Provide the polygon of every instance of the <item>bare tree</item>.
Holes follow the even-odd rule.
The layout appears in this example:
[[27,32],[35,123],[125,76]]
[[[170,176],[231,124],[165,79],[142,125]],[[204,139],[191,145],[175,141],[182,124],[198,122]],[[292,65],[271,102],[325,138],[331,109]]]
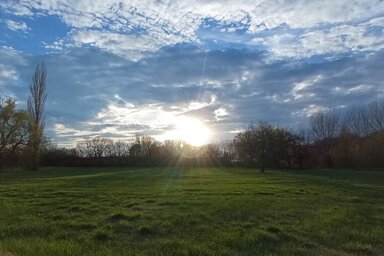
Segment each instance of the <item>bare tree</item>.
[[113,145],[113,141],[112,140],[107,138],[95,137],[95,138],[81,142],[77,143],[77,148],[80,156],[87,157],[100,158],[105,156],[109,156],[112,150]]
[[140,149],[139,156],[143,157],[147,157],[150,155],[150,151],[152,147],[154,147],[159,146],[159,142],[156,141],[155,138],[152,137],[148,135],[140,134],[136,134],[135,139],[135,144],[139,145],[138,149],[139,148]]
[[121,157],[125,157],[129,155],[130,144],[125,142],[121,140],[117,140],[119,141],[114,142],[111,151],[112,149],[111,156],[112,156],[120,158]]
[[320,151],[326,163],[327,167],[333,167],[332,153],[333,154],[335,138],[340,135],[340,117],[336,112],[332,111],[320,111],[312,116],[310,119],[310,126],[312,130],[314,139],[314,143],[320,148]]
[[230,165],[234,164],[236,157],[236,149],[234,144],[232,140],[227,140],[221,141],[218,146],[219,147],[220,157],[221,163],[225,165]]
[[360,137],[363,137],[369,134],[370,130],[371,130],[367,108],[363,106],[358,107],[354,106],[347,111],[344,118],[344,126],[353,134]]
[[371,132],[376,132],[384,130],[384,101],[375,101],[368,105],[368,113]]
[[310,119],[310,126],[312,130],[315,142],[326,141],[328,141],[333,138],[334,138],[339,135],[338,134],[340,130],[339,123],[340,125],[340,120],[339,116],[336,112],[330,111],[321,111],[319,112],[314,114]]
[[47,72],[44,63],[37,65],[34,73],[30,87],[30,95],[28,99],[28,111],[31,119],[30,130],[29,150],[30,152],[30,160],[28,168],[32,170],[38,170],[39,164],[39,159],[40,147],[43,139],[44,127],[44,113],[45,105],[47,97],[46,88],[46,82]]
[[84,157],[89,157],[89,153],[87,148],[86,145],[85,141],[79,141],[78,143],[77,141],[76,148],[76,153],[79,157],[86,158]]

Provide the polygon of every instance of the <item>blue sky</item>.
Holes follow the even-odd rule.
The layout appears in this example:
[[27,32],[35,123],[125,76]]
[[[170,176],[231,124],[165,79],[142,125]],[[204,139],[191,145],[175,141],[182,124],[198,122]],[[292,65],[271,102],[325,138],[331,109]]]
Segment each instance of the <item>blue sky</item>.
[[61,145],[73,145],[77,141],[97,136],[104,136],[119,139],[130,139],[134,133],[144,133],[158,137],[175,128],[180,117],[190,116],[200,120],[211,129],[212,141],[231,137],[250,122],[263,120],[294,129],[306,124],[308,117],[317,111],[330,108],[342,109],[384,98],[384,1],[374,0],[351,1],[347,0],[302,1],[223,0],[219,1],[155,0],[151,1],[59,0],[41,1],[33,0],[1,0],[0,5],[0,95],[17,98],[20,107],[24,107],[34,67],[44,60],[48,70],[48,98],[46,114],[46,133]]

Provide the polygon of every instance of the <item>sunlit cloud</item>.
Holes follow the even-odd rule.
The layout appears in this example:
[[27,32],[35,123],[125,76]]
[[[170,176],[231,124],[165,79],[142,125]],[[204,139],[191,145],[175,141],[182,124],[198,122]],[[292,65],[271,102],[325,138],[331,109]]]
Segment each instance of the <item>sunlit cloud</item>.
[[316,113],[320,111],[324,111],[330,109],[324,106],[321,106],[313,104],[312,104],[307,107],[303,108],[303,109],[296,112],[292,113],[293,115],[309,117]]
[[218,108],[220,109],[216,109],[214,112],[216,121],[224,120],[224,119],[228,118],[229,114],[225,108]]
[[234,132],[242,130],[248,122],[264,120],[294,128],[300,123],[306,123],[308,117],[319,110],[363,104],[384,96],[384,1],[370,0],[350,2],[346,0],[309,2],[298,0],[281,2],[241,0],[237,1],[188,1],[184,0],[168,1],[81,1],[60,0],[44,1],[19,0],[15,1],[0,1],[0,68],[0,92],[3,97],[9,96],[17,99],[20,108],[25,108],[29,85],[34,66],[44,60],[48,69],[48,99],[46,111],[47,136],[57,139],[60,145],[68,145],[80,140],[97,136],[126,139],[131,139],[135,133],[144,133],[160,138],[170,131],[176,132],[182,116],[196,119],[209,129],[211,141],[233,136]]

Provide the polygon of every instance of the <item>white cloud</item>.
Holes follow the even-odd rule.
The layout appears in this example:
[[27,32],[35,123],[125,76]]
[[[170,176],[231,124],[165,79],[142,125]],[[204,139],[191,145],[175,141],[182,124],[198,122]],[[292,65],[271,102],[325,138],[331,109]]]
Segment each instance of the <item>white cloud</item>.
[[215,103],[217,97],[211,96],[210,102],[198,101],[193,101],[182,103],[178,106],[172,106],[170,110],[166,109],[166,105],[158,103],[153,103],[140,105],[136,105],[124,100],[117,95],[115,95],[115,100],[111,100],[110,103],[97,114],[94,122],[99,124],[112,123],[119,125],[136,124],[140,124],[151,127],[153,129],[157,129],[174,124],[177,116],[188,114],[188,112],[202,109]]
[[19,98],[12,92],[12,88],[15,82],[17,82],[20,78],[17,68],[21,66],[27,65],[25,58],[23,58],[19,52],[10,47],[0,46],[0,95],[15,98]]
[[[114,137],[123,138],[130,138],[137,133],[144,133],[151,132],[153,136],[165,134],[171,127],[175,127],[184,118],[188,116],[188,112],[202,109],[213,104],[216,99],[212,96],[210,102],[203,102],[191,101],[178,106],[173,106],[169,108],[163,103],[152,103],[139,105],[135,105],[123,99],[118,95],[114,95],[106,106],[98,112],[94,118],[76,123],[73,127],[59,123],[55,123],[51,129],[60,142],[69,140],[76,141],[96,136],[109,136],[114,133]],[[220,113],[214,113],[223,117],[228,114],[221,108]]]
[[55,134],[55,140],[60,146],[69,147],[67,148],[75,147],[77,143],[84,140],[85,139],[89,139],[93,137],[99,136],[102,134],[98,131],[92,131],[89,126],[84,125],[80,128],[77,128],[77,129],[61,123],[56,123],[50,128],[47,129]]
[[26,15],[26,16],[30,16],[34,15],[34,13],[31,7],[30,2],[26,2],[18,1],[20,2],[12,1],[1,1],[0,3],[0,7],[10,13],[21,16]]
[[110,104],[100,111],[92,122],[99,124],[105,124],[112,123],[117,125],[138,124],[150,126],[151,128],[156,129],[169,125],[173,123],[175,116],[179,113],[176,111],[165,111],[161,105],[155,104],[148,104],[141,106],[132,106],[132,104],[128,103],[124,105],[118,105],[114,103],[110,103]]
[[215,117],[216,121],[220,121],[225,119],[228,118],[228,114],[229,115],[226,109],[224,108],[218,108],[220,109],[216,109],[214,112]]
[[318,75],[310,79],[307,79],[301,82],[294,83],[294,86],[290,94],[295,100],[303,98],[309,99],[307,98],[315,96],[314,93],[309,91],[308,89],[312,86],[318,82],[322,79],[322,75]]
[[295,101],[308,101],[315,97],[317,95],[311,90],[314,85],[322,80],[322,75],[315,75],[317,76],[310,77],[302,81],[293,83],[293,85],[292,89],[288,92],[282,92],[274,93],[273,95],[269,95],[265,97],[268,100],[273,102],[282,103],[289,103]]
[[375,86],[364,84],[360,84],[362,85],[357,85],[350,88],[346,88],[335,86],[337,87],[332,88],[332,93],[337,94],[347,95],[352,94],[364,93],[369,91],[373,89],[374,87]]
[[106,50],[120,56],[124,57],[128,57],[133,60],[138,60],[142,57],[145,52],[153,52],[157,50],[163,46],[175,44],[178,42],[179,38],[175,37],[171,35],[163,37],[157,38],[153,34],[152,36],[144,35],[131,35],[115,33],[106,31],[88,30],[80,30],[82,31],[75,32],[72,37],[73,43],[78,46],[86,44],[98,47],[98,48]]
[[[145,53],[136,50],[145,47],[145,51],[156,51],[163,43],[152,42],[151,38],[155,34],[141,33],[136,35],[119,31],[89,28],[74,28],[65,42],[81,45],[91,44],[106,51],[100,51],[85,47],[60,53],[39,55],[25,54],[21,57],[12,49],[0,47],[0,60],[3,79],[0,82],[9,81],[4,87],[18,97],[25,100],[34,65],[44,59],[48,66],[49,92],[47,111],[47,131],[54,124],[61,124],[65,127],[56,127],[58,134],[52,132],[47,135],[59,139],[60,144],[66,141],[86,138],[96,135],[123,138],[137,132],[145,132],[151,135],[161,134],[165,130],[169,130],[179,115],[194,115],[202,120],[211,120],[206,123],[223,131],[231,131],[253,120],[264,119],[282,124],[297,123],[324,106],[334,107],[341,103],[347,106],[361,104],[383,95],[383,51],[374,53],[341,58],[324,62],[315,58],[315,62],[302,60],[266,62],[265,56],[256,51],[230,48],[211,51],[195,47],[178,47],[162,50],[137,62],[130,62],[108,53],[113,52],[119,55],[126,56],[130,54],[137,59]],[[275,48],[293,43],[302,38],[288,30],[281,37],[275,37]],[[365,22],[376,26],[374,30],[367,28],[364,33],[370,36],[381,29],[382,19],[376,19]],[[339,24],[333,32],[341,37],[343,32],[353,34],[353,30]],[[346,92],[350,90],[349,94],[335,93],[331,90],[336,85]],[[359,85],[372,85],[372,89],[360,93],[366,88]],[[308,54],[308,49],[302,48],[303,54]],[[24,59],[28,62],[20,65],[20,59]],[[306,34],[314,30],[308,29]],[[273,30],[267,33],[273,35]],[[2,96],[4,91],[0,86]],[[59,40],[57,45],[62,46]],[[288,50],[285,55],[291,54]]]
[[322,111],[330,109],[324,106],[313,104],[311,104],[309,105],[301,110],[296,112],[294,112],[291,114],[296,116],[303,117],[309,117],[316,113]]
[[[383,15],[384,9],[384,2],[376,0],[357,0],[352,3],[347,0],[340,0],[308,1],[304,0],[284,1],[254,0],[213,0],[209,1],[201,0],[192,1],[186,0],[166,0],[162,1],[142,0],[109,0],[53,0],[47,1],[19,0],[18,2],[8,1],[0,3],[0,7],[6,11],[20,15],[59,15],[63,22],[70,26],[74,30],[69,35],[77,45],[88,43],[108,51],[137,60],[144,52],[153,52],[164,46],[185,42],[199,43],[197,32],[203,23],[209,27],[210,22],[222,26],[224,31],[231,33],[237,29],[242,29],[255,36],[253,43],[258,45],[261,41],[276,57],[306,57],[318,54],[323,54],[336,52],[373,50],[382,49],[384,44],[382,36],[367,33],[369,26],[383,26],[383,18],[378,16]],[[261,40],[259,32],[266,31],[285,26],[288,28],[284,34],[271,36]],[[297,29],[302,30],[291,33],[289,29]],[[357,23],[361,23],[357,26],[351,25]]]
[[18,75],[15,69],[9,66],[0,63],[0,98],[3,97],[10,97],[15,99],[17,98],[15,94],[10,90],[9,85],[11,82],[16,81],[17,81],[18,77]]
[[68,136],[75,137],[90,136],[94,135],[95,137],[97,134],[97,132],[93,132],[89,130],[80,129],[76,129],[72,128],[60,123],[55,123],[57,124],[54,124],[52,129],[55,133],[58,138],[60,138]]
[[17,74],[16,70],[11,67],[0,63],[0,85],[4,85],[6,80],[17,80],[18,77]]
[[57,50],[63,50],[65,48],[64,45],[65,44],[63,39],[58,39],[60,40],[55,41],[51,44],[47,44],[46,42],[42,42],[44,46],[46,49]]
[[11,30],[16,31],[21,31],[25,32],[25,31],[29,30],[29,29],[26,23],[21,21],[7,20],[6,23],[7,27]]
[[[356,26],[348,25],[342,25],[333,27],[328,30],[322,31],[317,30],[303,35],[301,38],[301,43],[304,48],[307,49],[307,55],[323,54],[332,53],[354,51],[377,51],[384,48],[384,39],[382,35],[368,34],[370,26],[368,21],[367,23],[362,23]],[[383,25],[382,29],[384,29]]]
[[[289,33],[281,34],[277,34],[264,38],[256,37],[251,40],[251,44],[265,46],[275,57],[280,58],[290,57],[297,58],[310,57],[316,55],[371,51],[378,51],[384,48],[384,21],[380,17],[354,25],[350,25],[346,24],[333,26],[326,29],[315,29],[296,35]],[[381,32],[373,33],[369,33],[373,25],[378,27]]]

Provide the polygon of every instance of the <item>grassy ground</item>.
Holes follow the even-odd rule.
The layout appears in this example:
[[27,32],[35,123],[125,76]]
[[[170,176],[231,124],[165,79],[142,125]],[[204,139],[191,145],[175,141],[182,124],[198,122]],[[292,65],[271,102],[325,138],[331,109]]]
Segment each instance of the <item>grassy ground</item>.
[[0,174],[0,255],[175,255],[384,255],[384,172],[348,171],[288,171],[260,173],[254,170],[234,169],[131,169],[95,168],[91,169],[71,168],[47,168],[39,172],[14,171]]

